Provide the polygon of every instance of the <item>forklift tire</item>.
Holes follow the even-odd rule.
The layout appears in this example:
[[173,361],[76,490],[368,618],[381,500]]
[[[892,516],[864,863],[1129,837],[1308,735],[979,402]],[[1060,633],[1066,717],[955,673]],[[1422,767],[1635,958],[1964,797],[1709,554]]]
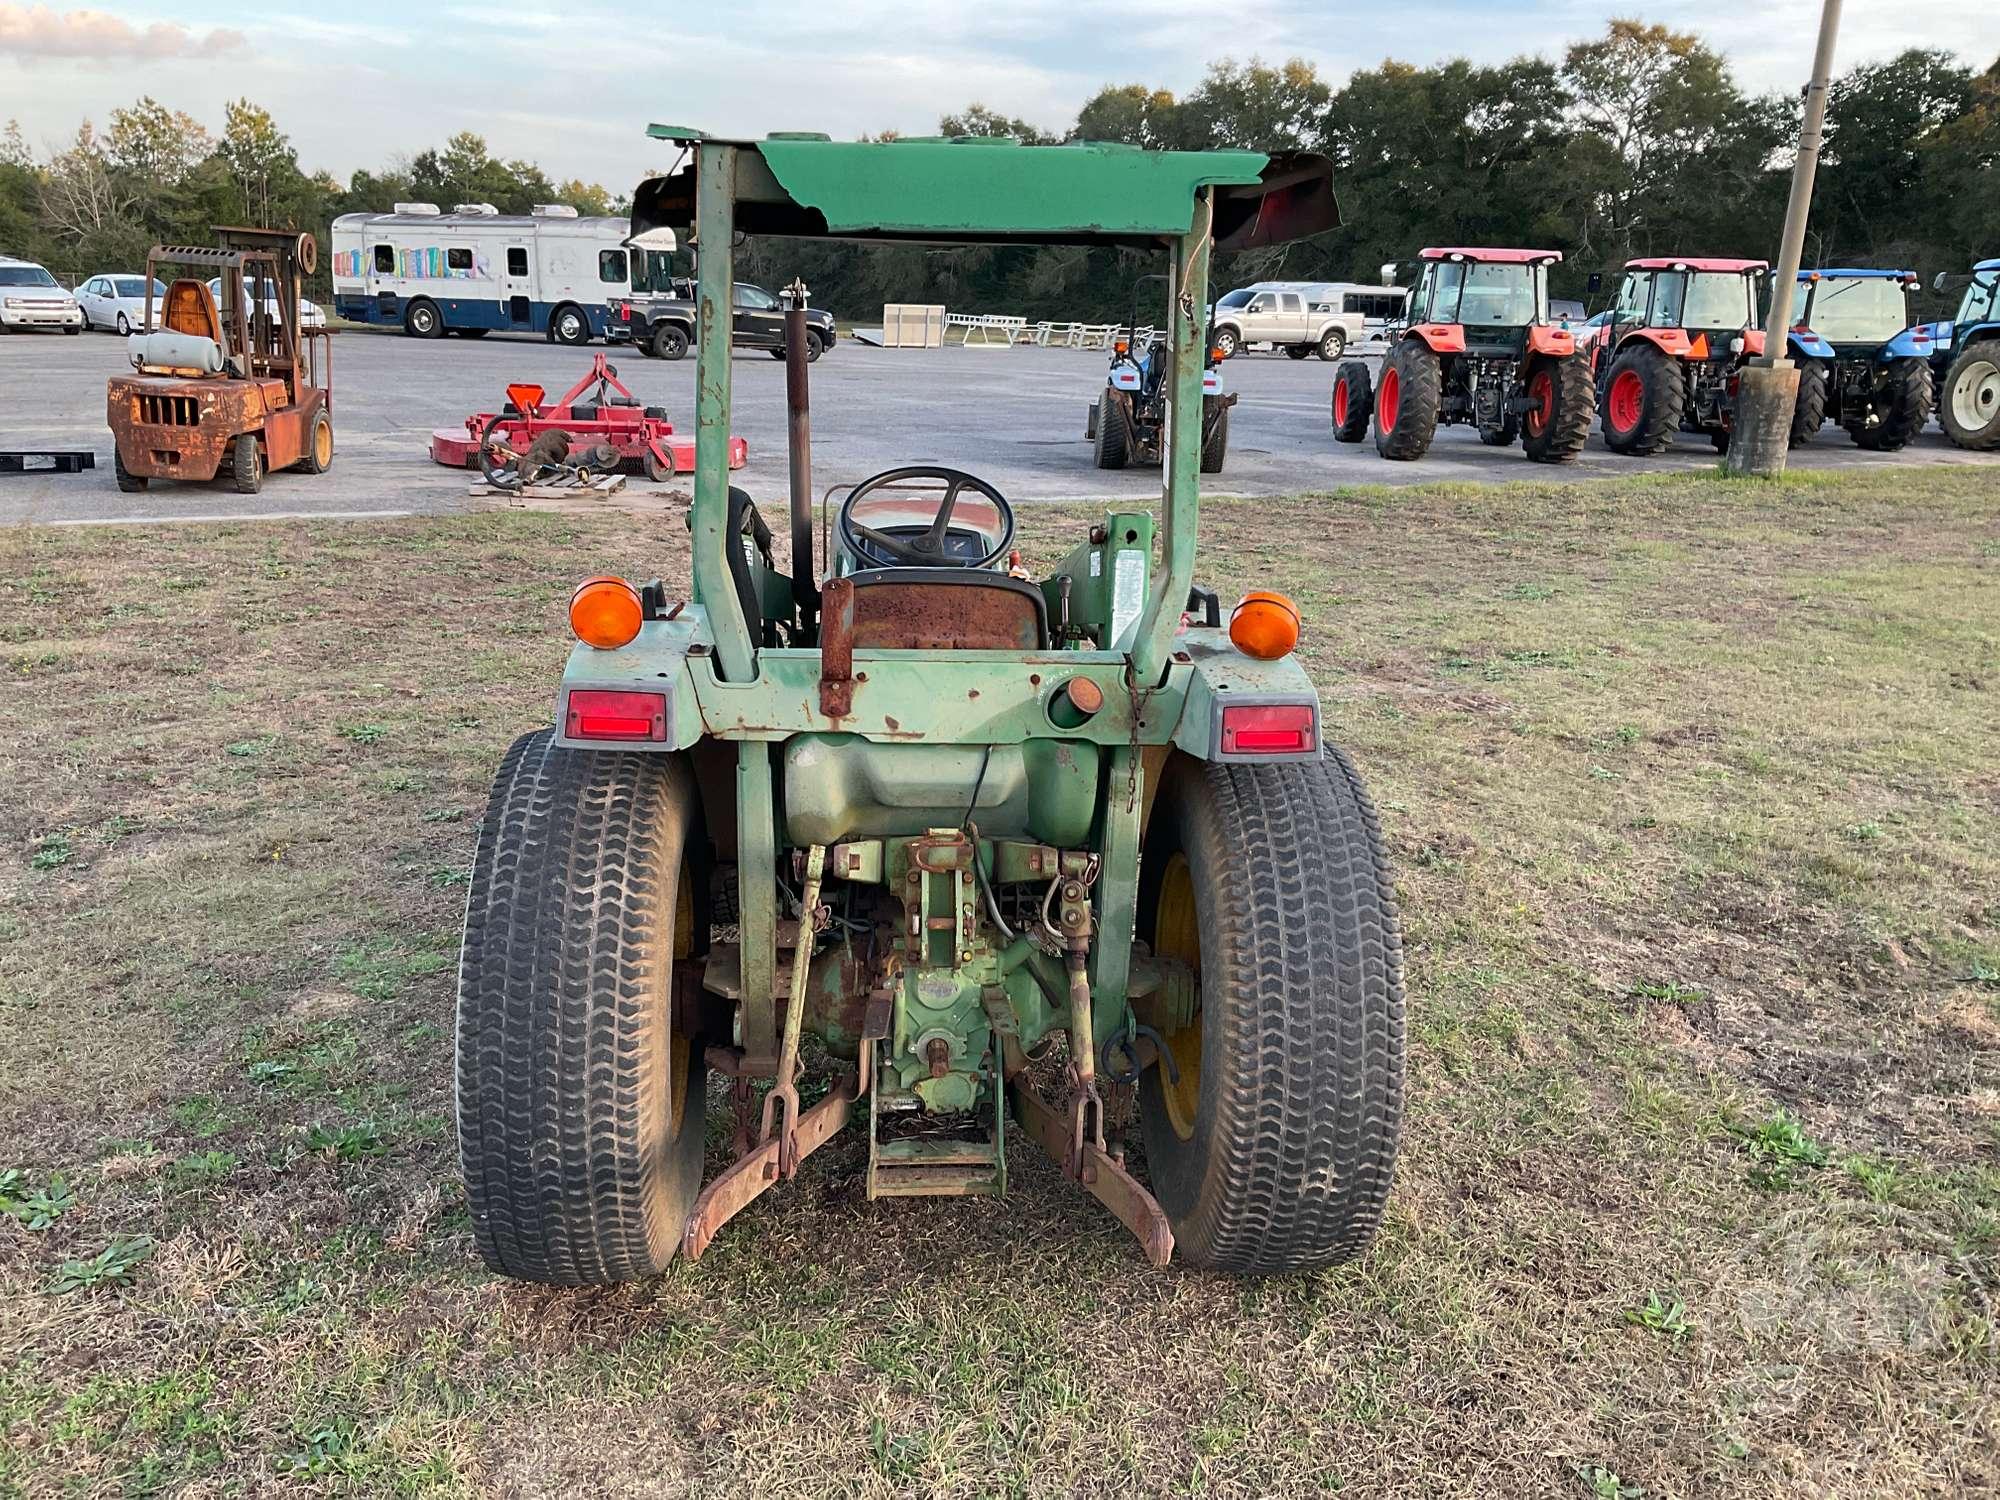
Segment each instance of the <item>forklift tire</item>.
[[1371,377],[1366,363],[1357,360],[1343,363],[1336,374],[1331,401],[1331,421],[1336,442],[1357,444],[1365,440],[1373,413],[1374,399]]
[[121,456],[114,444],[113,458],[114,462],[114,473],[117,487],[120,492],[131,493],[145,492],[149,486],[149,478],[132,474],[126,469]]
[[1375,399],[1375,446],[1382,457],[1394,460],[1413,460],[1422,457],[1434,438],[1441,398],[1441,370],[1438,356],[1418,338],[1404,338],[1385,359]]
[[592,336],[589,321],[583,310],[573,304],[564,304],[551,315],[549,327],[551,338],[556,342],[570,346],[583,346],[590,342]]
[[662,324],[654,332],[648,345],[649,352],[654,357],[669,361],[682,359],[686,355],[689,345],[688,334],[675,324]]
[[1532,461],[1544,463],[1574,463],[1587,444],[1589,432],[1596,417],[1596,392],[1586,355],[1574,354],[1563,358],[1543,356],[1532,359],[1527,366],[1525,386],[1531,405],[1521,420],[1523,452]]
[[334,453],[333,432],[329,414],[323,409],[316,414],[310,430],[306,453],[298,466],[307,473],[320,474],[327,472],[332,466]]
[[559,749],[547,728],[516,739],[502,763],[480,831],[466,911],[457,1003],[456,1124],[475,1243],[487,1266],[507,1276],[557,1285],[603,1285],[656,1275],[674,1254],[701,1182],[706,1088],[702,1049],[674,1015],[674,961],[697,948],[694,869],[705,846],[694,779],[682,756]]
[[1799,366],[1799,385],[1787,438],[1788,447],[1797,448],[1810,443],[1824,422],[1828,397],[1827,366],[1821,361],[1805,360]]
[[1928,362],[1921,358],[1903,358],[1891,362],[1885,376],[1887,408],[1881,421],[1871,427],[1850,429],[1857,445],[1868,450],[1885,452],[1898,451],[1921,433],[1930,418],[1933,402],[1933,378]]
[[420,297],[410,303],[405,314],[405,332],[410,336],[423,339],[435,339],[443,337],[446,331],[444,319],[436,304],[429,299]]
[[1327,331],[1318,342],[1316,352],[1322,361],[1331,362],[1339,359],[1345,352],[1347,340],[1343,330],[1336,328]]
[[1984,451],[2000,447],[2000,340],[1986,339],[1964,349],[1949,367],[1938,400],[1939,422],[1949,440],[1962,449]]
[[1178,1251],[1196,1265],[1251,1275],[1319,1268],[1358,1255],[1376,1232],[1389,1191],[1402,1126],[1405,1032],[1401,926],[1375,811],[1348,758],[1332,749],[1317,761],[1256,766],[1203,763],[1181,755],[1170,760],[1150,827],[1142,867],[1138,930],[1156,954],[1192,964],[1200,979],[1196,1019],[1163,1038],[1172,1073],[1156,1062],[1142,1073],[1139,1088],[1141,1126],[1151,1187],[1170,1219]]
[[1686,386],[1680,366],[1650,341],[1636,340],[1613,362],[1606,382],[1602,431],[1606,448],[1625,456],[1650,456],[1665,450],[1680,428],[1686,400]]
[[1228,442],[1229,408],[1226,404],[1213,404],[1204,401],[1204,432],[1199,465],[1202,474],[1216,474],[1223,472]]
[[244,433],[234,439],[231,452],[231,476],[235,491],[242,494],[255,494],[260,492],[263,474],[262,454],[255,434]]
[[1124,404],[1105,396],[1098,403],[1093,458],[1098,469],[1124,469],[1129,463],[1131,445],[1128,418]]

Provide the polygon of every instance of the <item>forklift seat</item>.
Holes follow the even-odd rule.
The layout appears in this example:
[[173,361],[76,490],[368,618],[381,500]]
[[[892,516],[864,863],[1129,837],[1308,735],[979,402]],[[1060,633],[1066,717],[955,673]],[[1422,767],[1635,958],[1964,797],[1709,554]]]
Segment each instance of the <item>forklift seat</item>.
[[989,570],[940,567],[883,567],[860,570],[849,576],[854,587],[853,645],[858,648],[895,649],[1044,650],[1048,645],[1047,605],[1043,591],[1032,582]]

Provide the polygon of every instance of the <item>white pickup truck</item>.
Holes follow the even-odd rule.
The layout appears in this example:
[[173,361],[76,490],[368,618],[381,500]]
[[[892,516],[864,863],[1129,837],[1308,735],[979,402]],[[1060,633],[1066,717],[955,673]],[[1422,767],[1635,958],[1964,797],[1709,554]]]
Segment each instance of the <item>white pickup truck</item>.
[[1268,343],[1283,349],[1289,357],[1300,360],[1313,353],[1328,361],[1339,359],[1349,345],[1366,337],[1366,316],[1360,311],[1343,311],[1343,298],[1323,295],[1325,284],[1264,282],[1230,291],[1217,301],[1213,310],[1211,339],[1224,358],[1232,357],[1245,344]]

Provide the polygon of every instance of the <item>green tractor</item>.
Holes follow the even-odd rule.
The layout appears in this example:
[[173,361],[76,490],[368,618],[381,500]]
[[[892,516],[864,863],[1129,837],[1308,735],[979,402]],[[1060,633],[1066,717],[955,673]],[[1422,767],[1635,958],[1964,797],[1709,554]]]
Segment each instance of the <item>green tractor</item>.
[[[1043,242],[1149,250],[1172,270],[1166,385],[1174,412],[1200,412],[1209,256],[1323,231],[1339,221],[1324,158],[946,141],[838,143],[816,135],[733,141],[657,125],[651,135],[686,147],[682,165],[636,191],[633,232],[668,226],[701,246],[691,599],[605,577],[580,585],[552,724],[523,735],[504,757],[479,836],[464,933],[457,1018],[457,1129],[475,1239],[489,1267],[534,1282],[601,1285],[657,1273],[677,1251],[698,1258],[722,1226],[850,1123],[867,1132],[867,1197],[1004,1193],[1012,1121],[1138,1237],[1147,1255],[1251,1274],[1321,1266],[1361,1251],[1382,1215],[1399,1138],[1404,1069],[1401,934],[1376,816],[1351,761],[1329,743],[1316,689],[1294,656],[1299,614],[1282,596],[1253,592],[1229,613],[1194,581],[1201,422],[1172,421],[1159,526],[1147,511],[1108,513],[1041,579],[1013,564],[1013,509],[995,486],[960,469],[898,464],[846,488],[826,555],[815,557],[802,288],[789,315],[791,572],[780,571],[753,502],[729,484],[731,259],[740,235],[928,243]],[[727,1162],[705,1180],[709,1074],[724,1074],[735,1124]],[[1123,1135],[1136,1112],[1144,1181]]]

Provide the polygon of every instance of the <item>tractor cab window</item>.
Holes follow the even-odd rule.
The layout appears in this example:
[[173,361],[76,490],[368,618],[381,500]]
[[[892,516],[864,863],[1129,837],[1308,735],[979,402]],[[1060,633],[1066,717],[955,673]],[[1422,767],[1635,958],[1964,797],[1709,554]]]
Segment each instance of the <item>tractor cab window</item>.
[[1535,321],[1540,312],[1533,268],[1520,264],[1473,264],[1463,268],[1464,282],[1457,322],[1473,326],[1520,326]]
[[1642,322],[1647,318],[1651,291],[1651,276],[1629,272],[1624,278],[1613,311],[1618,322]]
[[1885,343],[1909,325],[1904,284],[1892,277],[1836,277],[1798,284],[1792,304],[1792,325],[1803,324],[1831,343]]
[[1964,323],[1987,321],[2000,315],[2000,272],[1987,272],[1976,275],[1967,287],[1955,317],[1957,322]]
[[1465,264],[1458,262],[1434,262],[1427,270],[1416,300],[1421,306],[1423,320],[1440,323],[1454,323],[1459,321],[1459,306],[1465,278]]
[[1678,325],[1690,329],[1739,329],[1749,326],[1755,319],[1747,278],[1740,274],[1723,272],[1698,272],[1669,275],[1666,281],[1683,283],[1684,291]]
[[393,246],[385,244],[378,244],[373,249],[373,264],[375,272],[379,274],[394,274],[396,267],[396,255]]

